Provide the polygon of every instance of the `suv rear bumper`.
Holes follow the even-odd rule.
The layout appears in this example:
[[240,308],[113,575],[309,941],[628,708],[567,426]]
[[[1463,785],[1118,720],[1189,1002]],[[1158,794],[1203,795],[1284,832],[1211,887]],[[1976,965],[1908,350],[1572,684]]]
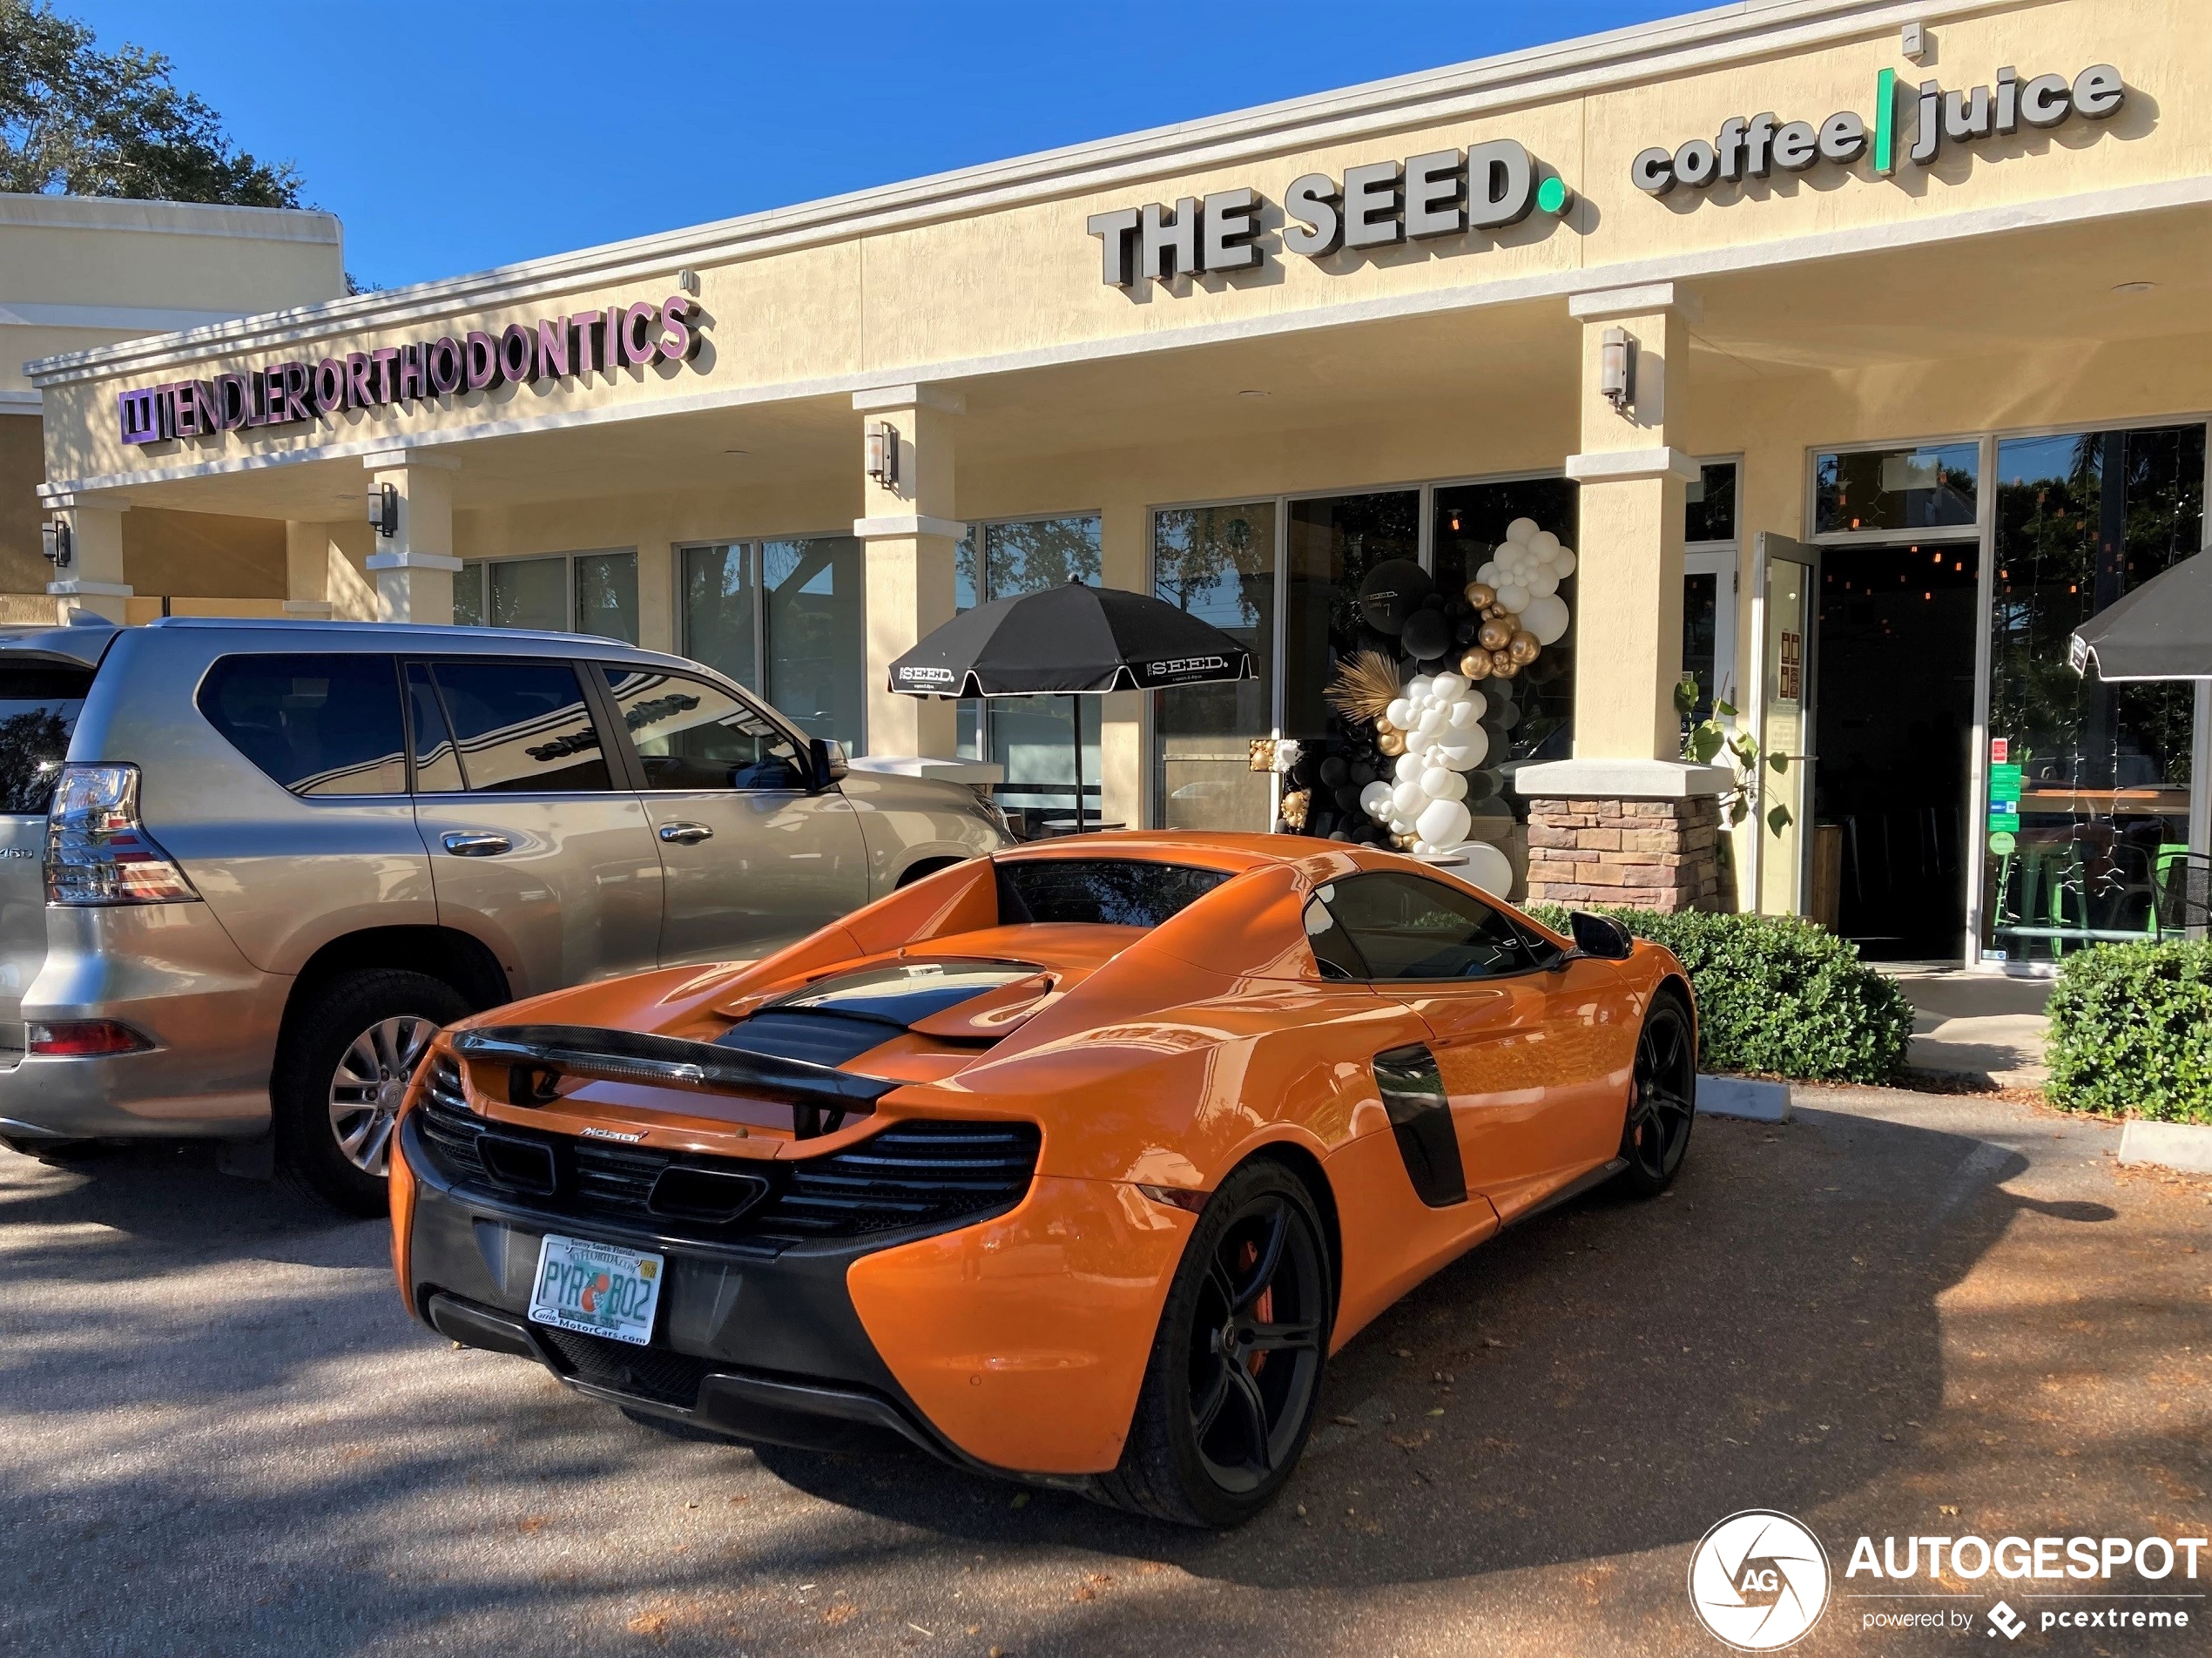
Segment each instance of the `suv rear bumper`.
[[0,1135],[24,1139],[200,1136],[253,1137],[270,1122],[269,1081],[274,1043],[291,979],[260,971],[246,961],[204,902],[152,906],[45,909],[48,948],[16,1015],[28,1023],[115,1019],[153,1041],[151,1051],[90,1058],[26,1058],[0,1073]]

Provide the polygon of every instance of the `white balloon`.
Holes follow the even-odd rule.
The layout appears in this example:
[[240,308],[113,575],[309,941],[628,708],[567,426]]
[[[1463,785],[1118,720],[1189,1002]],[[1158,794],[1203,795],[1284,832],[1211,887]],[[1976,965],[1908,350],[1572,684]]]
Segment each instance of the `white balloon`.
[[1416,833],[1437,847],[1453,846],[1463,839],[1472,821],[1467,806],[1459,800],[1438,800],[1431,803],[1416,819]]
[[1393,791],[1392,785],[1379,779],[1367,785],[1361,790],[1359,801],[1361,809],[1372,819],[1380,821],[1389,814],[1393,802]]
[[1448,714],[1446,709],[1433,703],[1424,709],[1414,727],[1414,738],[1419,744],[1433,741],[1448,728]]
[[1474,580],[1478,583],[1495,587],[1501,574],[1499,564],[1494,558],[1480,565],[1475,573]]
[[1468,786],[1465,775],[1460,772],[1440,766],[1425,772],[1422,785],[1425,791],[1432,799],[1448,800],[1463,799],[1467,794]]
[[1563,637],[1570,620],[1568,609],[1564,600],[1553,594],[1533,599],[1521,613],[1521,623],[1545,646],[1552,645]]
[[1507,526],[1506,536],[1507,542],[1527,544],[1538,532],[1538,527],[1534,520],[1524,516],[1515,518]]
[[1448,706],[1455,703],[1471,689],[1471,683],[1464,677],[1452,671],[1435,675],[1433,688],[1433,695],[1442,704]]
[[1546,596],[1554,594],[1559,584],[1559,576],[1548,566],[1541,566],[1526,578],[1523,583],[1534,598]]
[[1562,547],[1549,562],[1554,570],[1562,578],[1573,573],[1576,566],[1576,556],[1571,550]]
[[1541,531],[1529,537],[1527,544],[1530,553],[1539,559],[1547,561],[1559,549],[1561,543],[1556,535],[1549,531]]
[[1432,693],[1433,684],[1433,677],[1426,675],[1418,675],[1405,687],[1405,694],[1407,700],[1418,708]]
[[1410,728],[1415,717],[1410,699],[1401,696],[1390,703],[1385,712],[1385,718],[1393,727],[1402,731]]
[[1395,814],[1386,820],[1386,827],[1394,834],[1404,834],[1411,832],[1413,827],[1413,820],[1400,814]]
[[1393,770],[1394,778],[1399,783],[1416,782],[1421,772],[1425,767],[1420,756],[1409,751],[1397,758]]
[[1392,806],[1395,815],[1408,818],[1415,817],[1425,809],[1431,798],[1416,779],[1397,783],[1392,792]]
[[1462,732],[1455,732],[1452,741],[1435,745],[1445,765],[1454,772],[1465,772],[1480,765],[1487,755],[1488,740],[1487,732],[1479,725]]
[[1515,583],[1509,582],[1497,589],[1498,602],[1506,610],[1518,616],[1534,596],[1526,587]]
[[1456,849],[1467,862],[1454,873],[1483,890],[1501,898],[1508,897],[1513,881],[1512,865],[1505,853],[1494,846],[1475,840]]
[[1487,702],[1478,692],[1470,692],[1467,697],[1454,702],[1448,713],[1448,724],[1453,731],[1463,731],[1475,725],[1487,708]]
[[1428,843],[1417,837],[1413,845],[1408,850],[1413,855],[1420,856],[1432,853],[1436,849]]

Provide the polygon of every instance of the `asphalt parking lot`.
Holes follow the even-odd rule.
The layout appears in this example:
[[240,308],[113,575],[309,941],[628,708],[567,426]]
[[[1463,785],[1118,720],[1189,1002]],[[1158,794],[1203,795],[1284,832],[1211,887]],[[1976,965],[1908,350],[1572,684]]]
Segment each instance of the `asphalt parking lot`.
[[[1690,1619],[1683,1585],[1691,1546],[1716,1520],[1750,1506],[1801,1517],[1830,1547],[1865,1533],[2205,1534],[2212,1506],[2212,1183],[2116,1166],[2117,1129],[1986,1098],[1801,1091],[1797,1121],[1778,1127],[1704,1119],[1676,1191],[1649,1205],[1594,1196],[1512,1230],[1407,1297],[1335,1362],[1320,1436],[1283,1505],[1240,1533],[1213,1537],[1150,1527],[1059,1493],[1024,1493],[903,1454],[863,1459],[678,1441],[636,1426],[518,1361],[458,1351],[405,1319],[391,1287],[381,1226],[339,1221],[277,1189],[219,1176],[206,1149],[144,1147],[57,1169],[0,1151],[0,1649],[24,1654],[745,1653],[1720,1653]],[[1933,1651],[1955,1637],[1864,1634],[1854,1602],[1838,1599],[1802,1652]],[[2017,1651],[2203,1651],[2202,1628],[2170,1636],[2027,1634]]]

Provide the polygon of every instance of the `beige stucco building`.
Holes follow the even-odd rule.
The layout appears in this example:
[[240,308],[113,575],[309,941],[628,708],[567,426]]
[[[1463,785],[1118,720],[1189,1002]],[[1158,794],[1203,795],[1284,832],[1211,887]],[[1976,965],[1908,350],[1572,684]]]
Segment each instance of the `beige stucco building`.
[[[44,555],[37,487],[45,476],[41,394],[24,370],[26,362],[333,299],[346,292],[340,224],[328,212],[0,193],[0,614],[13,622],[51,617],[53,604],[42,591],[55,573]],[[133,577],[158,615],[159,596],[212,594],[280,603],[285,595],[282,527],[263,519],[149,505],[123,531]]]
[[[717,663],[819,731],[880,754],[985,754],[1042,802],[1068,799],[1067,709],[972,709],[893,696],[887,663],[960,605],[1068,576],[1158,592],[1251,638],[1265,672],[1244,690],[1111,695],[1083,714],[1107,820],[1269,826],[1283,783],[1246,765],[1251,738],[1327,739],[1330,664],[1361,644],[1359,587],[1379,561],[1414,558],[1453,596],[1522,516],[1577,549],[1566,634],[1512,687],[1489,830],[1540,895],[1679,900],[1712,858],[1710,799],[1732,778],[1683,762],[1675,688],[1686,667],[1790,768],[1762,772],[1757,814],[1787,811],[1779,832],[1738,830],[1724,883],[1745,905],[1817,914],[1879,954],[2041,965],[2091,939],[2141,933],[2172,853],[2207,839],[2204,690],[2083,687],[2064,670],[2065,635],[2083,616],[2202,543],[2206,414],[2212,410],[2212,50],[2188,0],[1772,0],[472,275],[52,355],[30,371],[44,402],[48,505],[75,530],[74,595],[108,612],[180,578],[133,556],[137,514],[219,515],[283,531],[286,600],[344,618],[484,619],[611,630]],[[895,477],[870,476],[871,428],[895,434]]]

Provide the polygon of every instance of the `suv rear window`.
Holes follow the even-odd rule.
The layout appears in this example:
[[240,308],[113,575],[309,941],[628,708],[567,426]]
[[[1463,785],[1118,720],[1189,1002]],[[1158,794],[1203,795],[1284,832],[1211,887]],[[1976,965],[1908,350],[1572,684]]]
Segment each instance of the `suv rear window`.
[[396,661],[389,656],[341,654],[236,655],[219,659],[203,681],[197,698],[199,708],[219,732],[270,778],[295,794],[312,797],[404,794],[408,788]]
[[1087,923],[1146,927],[1157,927],[1229,879],[1227,873],[1190,866],[1128,859],[1070,859],[1009,860],[996,867],[1001,924]]
[[42,816],[47,812],[73,731],[92,683],[93,670],[45,664],[0,664],[0,814]]

